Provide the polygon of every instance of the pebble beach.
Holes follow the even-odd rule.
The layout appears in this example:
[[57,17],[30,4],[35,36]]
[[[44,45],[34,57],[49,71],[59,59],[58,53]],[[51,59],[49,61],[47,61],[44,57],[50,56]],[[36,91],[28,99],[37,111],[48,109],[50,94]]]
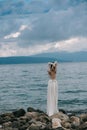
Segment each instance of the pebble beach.
[[[22,108],[19,109],[12,112],[4,113],[0,114],[0,130],[87,130],[87,113],[85,112],[86,113],[77,114],[73,112],[74,113],[67,113],[67,112],[63,110],[59,110],[59,112],[54,115],[53,115],[49,117],[44,111],[37,109],[31,108],[33,107],[28,107],[27,110],[25,110]],[[53,126],[52,121],[54,118],[59,119],[61,122],[61,128],[60,126],[54,127]]]

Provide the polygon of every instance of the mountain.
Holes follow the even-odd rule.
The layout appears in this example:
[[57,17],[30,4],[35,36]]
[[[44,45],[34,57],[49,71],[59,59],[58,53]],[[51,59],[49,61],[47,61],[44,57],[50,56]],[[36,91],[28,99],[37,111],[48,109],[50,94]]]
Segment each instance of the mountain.
[[42,57],[38,57],[30,56],[32,57],[28,56],[19,56],[15,57],[0,57],[0,64],[21,64],[34,63],[48,63],[46,62],[57,60],[54,58]]
[[66,52],[59,52],[47,53],[43,53],[35,55],[29,56],[20,56],[6,57],[0,57],[0,64],[20,64],[35,63],[46,63],[52,61],[50,62],[57,60],[55,61],[62,62],[83,62],[87,61],[87,52],[82,51],[80,52],[76,52],[72,53]]
[[67,52],[63,52],[65,51],[61,52],[57,52],[47,53],[43,53],[35,55],[37,57],[49,57],[57,59],[59,61],[65,62],[64,61],[66,62],[68,61],[75,62],[81,62],[79,61],[83,62],[87,61],[87,51],[71,52],[73,53]]

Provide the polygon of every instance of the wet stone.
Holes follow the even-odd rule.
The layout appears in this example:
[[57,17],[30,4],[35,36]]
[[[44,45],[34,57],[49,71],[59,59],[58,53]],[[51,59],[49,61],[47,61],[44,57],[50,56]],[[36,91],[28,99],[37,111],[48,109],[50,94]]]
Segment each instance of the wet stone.
[[20,109],[18,110],[13,112],[13,115],[16,117],[24,116],[26,112],[25,111],[24,109]]

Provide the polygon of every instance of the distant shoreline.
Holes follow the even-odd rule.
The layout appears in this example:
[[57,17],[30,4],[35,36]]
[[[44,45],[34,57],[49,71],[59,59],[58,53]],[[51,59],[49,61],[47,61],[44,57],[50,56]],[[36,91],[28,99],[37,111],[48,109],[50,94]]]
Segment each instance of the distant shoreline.
[[19,56],[15,57],[16,56],[12,57],[0,57],[0,65],[5,65],[10,64],[8,65],[13,64],[34,64],[47,63],[51,61],[51,62],[58,61],[60,63],[64,63],[67,62],[65,63],[69,62],[67,63],[72,62],[87,62],[87,61],[74,61],[70,60],[72,61],[68,60],[59,60],[56,58],[42,57],[37,57],[23,56]]

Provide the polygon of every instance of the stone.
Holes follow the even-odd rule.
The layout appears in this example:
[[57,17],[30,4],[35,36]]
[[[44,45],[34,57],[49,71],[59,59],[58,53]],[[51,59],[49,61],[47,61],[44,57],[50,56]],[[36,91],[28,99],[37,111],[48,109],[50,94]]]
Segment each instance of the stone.
[[11,113],[5,113],[0,115],[0,130],[87,130],[87,114],[82,114],[78,116],[73,114],[70,115],[68,114],[63,110],[61,110],[57,113],[52,116],[49,117],[47,114],[42,111],[38,109],[30,108],[28,108],[27,113],[24,109],[20,109],[15,111]]
[[[50,126],[50,125],[39,121],[35,121],[30,125],[31,126],[27,128],[30,130],[31,129],[35,129],[38,130],[36,129],[42,130],[46,130],[47,125],[49,128]],[[47,130],[48,130],[48,129],[47,128]]]
[[4,123],[4,119],[0,116],[0,124]]
[[36,121],[35,124],[36,126],[40,127],[44,124],[42,122],[38,121]]
[[7,122],[11,121],[11,117],[9,116],[5,116],[4,119],[5,122]]
[[82,124],[81,124],[78,129],[79,130],[87,130],[87,122],[86,122]]
[[5,113],[3,114],[0,115],[2,117],[10,116],[8,117],[13,117],[13,113]]
[[44,130],[46,128],[46,124],[44,122],[40,127],[41,130]]
[[38,125],[32,123],[30,127],[29,126],[29,130],[39,130],[40,126],[36,126]]
[[26,120],[22,120],[20,119],[17,121],[21,124],[19,125],[23,125],[26,124]]
[[87,120],[87,114],[82,114],[79,116],[82,122],[86,122]]
[[12,122],[8,121],[10,122],[7,122],[3,123],[3,127],[5,128],[10,127],[12,126]]
[[59,127],[55,129],[54,128],[50,130],[67,130],[61,127]]
[[17,121],[19,120],[15,117],[10,119],[11,122]]
[[12,130],[20,130],[17,128],[12,128]]
[[[2,130],[16,130],[14,129],[11,127],[7,127]],[[15,129],[17,130],[19,129]]]
[[51,120],[48,116],[44,115],[37,117],[36,120],[39,121],[46,123],[51,122]]
[[13,117],[14,119],[14,115],[11,113],[4,113],[6,114],[1,114],[0,117],[0,124],[4,124],[2,123],[8,122],[12,120]]
[[24,109],[20,109],[13,112],[13,113],[15,117],[17,117],[24,116],[26,112],[25,111]]
[[36,112],[36,110],[34,108],[30,107],[28,107],[27,110],[27,112]]
[[31,108],[33,107],[28,107],[27,110],[27,112],[33,112],[44,113],[45,114],[42,110]]
[[54,130],[56,129],[51,129],[53,128],[48,125],[47,125],[43,128],[44,127],[40,127],[40,130]]
[[28,118],[32,118],[30,119],[35,118],[33,119],[37,118],[38,114],[37,112],[26,112],[25,116]]
[[67,112],[65,110],[61,109],[59,109],[59,112],[61,112],[65,114],[67,114]]
[[27,120],[27,117],[26,116],[22,116],[21,115],[20,120]]
[[75,116],[71,116],[70,119],[71,124],[72,128],[78,127],[80,124],[80,118]]
[[33,122],[35,125],[36,120],[34,119],[33,119],[29,121],[29,125],[31,125]]
[[51,120],[53,118],[58,118],[62,121],[69,121],[69,117],[65,114],[61,113],[63,112],[58,112],[58,113],[51,116],[50,115]]
[[2,125],[0,125],[0,130],[2,127]]
[[20,126],[18,130],[26,130],[29,126],[29,124],[24,124],[26,125]]
[[12,128],[19,128],[20,127],[20,123],[18,121],[14,121],[13,123],[12,121]]
[[70,122],[65,122],[64,120],[62,123],[61,121],[61,125],[65,128],[70,129],[71,127],[71,126]]
[[45,114],[46,115],[42,110],[37,109],[36,112]]
[[53,118],[52,121],[52,128],[56,128],[61,127],[61,120],[57,118]]

